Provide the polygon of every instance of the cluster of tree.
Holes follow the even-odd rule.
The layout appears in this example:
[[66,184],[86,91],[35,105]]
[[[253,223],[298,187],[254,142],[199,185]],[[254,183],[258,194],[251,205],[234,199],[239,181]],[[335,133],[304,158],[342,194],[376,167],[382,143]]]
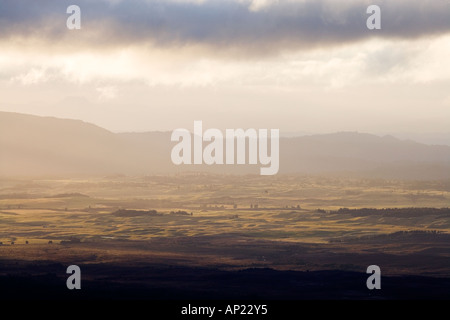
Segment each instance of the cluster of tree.
[[[50,240],[49,239],[48,244],[53,244],[53,242],[54,241]],[[10,243],[11,245],[15,245],[15,241],[11,241]],[[27,244],[28,246],[29,242],[27,239],[25,242],[26,246]],[[3,245],[3,242],[0,242],[0,245]]]
[[70,239],[68,240],[64,240],[59,243],[63,245],[68,244],[74,244],[81,243],[81,239],[77,237],[70,237]]
[[289,209],[295,209],[300,210],[301,209],[300,205],[292,206],[286,205],[285,208],[287,209],[291,208]]
[[188,213],[188,212],[183,210],[179,210],[177,211],[171,211],[170,214],[173,215],[181,215],[192,216],[193,214],[192,212]]
[[202,204],[201,207],[203,209],[223,209],[226,207],[223,205],[212,205]]
[[113,215],[121,217],[128,217],[147,216],[160,216],[163,215],[159,213],[155,210],[135,210],[123,209],[119,209],[112,213]]
[[425,208],[412,207],[410,208],[382,208],[384,209],[366,208],[357,209],[341,208],[336,211],[330,211],[330,213],[335,214],[350,214],[354,216],[359,216],[380,215],[385,216],[408,217],[418,216],[435,215],[439,215],[450,216],[450,208]]
[[450,241],[450,234],[445,233],[441,231],[433,230],[412,230],[408,231],[400,231],[392,233],[386,234],[382,234],[372,235],[357,237],[351,237],[332,239],[328,242],[342,242],[355,241],[359,242],[390,241],[412,241],[417,242],[429,240],[441,242],[445,242],[446,243]]

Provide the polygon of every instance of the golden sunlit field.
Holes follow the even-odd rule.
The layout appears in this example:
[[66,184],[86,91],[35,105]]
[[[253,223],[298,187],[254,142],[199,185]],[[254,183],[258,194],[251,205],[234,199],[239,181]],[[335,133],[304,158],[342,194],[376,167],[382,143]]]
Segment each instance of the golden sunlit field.
[[[390,274],[409,274],[450,275],[448,264],[450,256],[448,237],[450,230],[450,216],[448,211],[431,210],[417,213],[412,208],[447,208],[450,200],[450,183],[446,181],[431,182],[370,180],[300,176],[279,176],[270,178],[257,176],[228,176],[197,174],[136,177],[117,176],[85,179],[78,178],[68,179],[3,180],[0,192],[0,258],[8,260],[39,261],[43,260],[64,263],[156,263],[187,266],[207,266],[233,270],[251,267],[267,267],[283,270],[319,270],[323,269],[362,270],[369,264],[384,264],[384,271]],[[341,208],[405,208],[398,212],[383,212],[379,210],[366,214],[357,210],[338,210]]]

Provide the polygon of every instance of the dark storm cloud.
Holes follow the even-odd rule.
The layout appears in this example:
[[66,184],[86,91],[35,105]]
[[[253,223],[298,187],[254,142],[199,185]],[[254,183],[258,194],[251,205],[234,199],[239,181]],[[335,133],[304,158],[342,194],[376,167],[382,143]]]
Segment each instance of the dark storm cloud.
[[[112,45],[116,46],[140,43],[165,46],[203,45],[217,50],[234,49],[241,49],[245,51],[265,51],[270,52],[285,49],[298,49],[352,42],[376,36],[388,38],[404,38],[408,39],[449,32],[450,28],[450,1],[443,0],[337,1],[330,0],[280,1],[256,11],[250,10],[251,1],[214,0],[201,3],[164,1],[106,1],[72,0],[68,1],[44,0],[0,0],[0,38],[7,39],[16,37],[41,39],[60,43],[68,39],[74,40],[76,31],[76,40],[89,47]],[[82,13],[82,30],[70,31],[66,29],[66,8],[72,4],[80,5]],[[366,28],[367,8],[371,4],[380,5],[382,12],[382,30],[371,31]]]

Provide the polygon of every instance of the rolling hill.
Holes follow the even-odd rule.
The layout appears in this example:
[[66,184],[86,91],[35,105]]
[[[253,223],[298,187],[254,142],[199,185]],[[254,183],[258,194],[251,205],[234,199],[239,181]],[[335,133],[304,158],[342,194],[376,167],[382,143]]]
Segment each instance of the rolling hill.
[[[249,173],[258,174],[260,165],[224,165],[220,166],[192,165],[176,166],[171,163],[170,152],[175,143],[170,141],[171,132],[121,133],[113,133],[95,125],[76,120],[52,118],[6,112],[0,112],[0,176],[44,175],[105,174],[163,174],[187,171],[204,171],[222,173],[244,174]],[[427,145],[408,140],[400,140],[391,136],[380,137],[375,135],[352,132],[285,138],[280,138],[280,173],[319,174],[328,173],[383,178],[416,179],[450,179],[450,147]]]

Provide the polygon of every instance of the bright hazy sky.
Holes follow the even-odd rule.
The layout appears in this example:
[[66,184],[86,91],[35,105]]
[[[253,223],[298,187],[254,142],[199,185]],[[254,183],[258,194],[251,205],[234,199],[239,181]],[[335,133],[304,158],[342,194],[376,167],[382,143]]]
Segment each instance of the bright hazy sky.
[[[202,120],[205,128],[278,128],[282,131],[313,132],[357,131],[375,133],[410,132],[450,132],[450,0],[444,0],[340,0],[270,0],[138,1],[104,0],[50,1],[0,0],[0,110],[78,119],[90,122],[113,131],[137,131],[170,130],[180,127],[192,129],[194,120]],[[66,29],[67,7],[75,3],[81,7],[81,30]],[[368,30],[366,9],[372,3],[381,7],[381,30]]]

